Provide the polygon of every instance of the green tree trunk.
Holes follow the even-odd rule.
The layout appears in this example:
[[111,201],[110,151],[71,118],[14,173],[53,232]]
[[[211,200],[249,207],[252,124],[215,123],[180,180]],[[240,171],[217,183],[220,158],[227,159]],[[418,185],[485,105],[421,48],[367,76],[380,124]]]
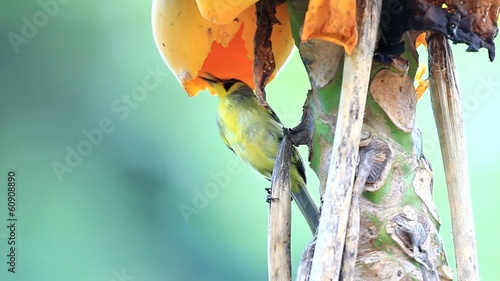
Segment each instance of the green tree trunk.
[[[359,206],[359,226],[357,253],[354,274],[356,280],[453,280],[453,274],[447,263],[443,244],[439,235],[440,219],[433,202],[432,187],[433,174],[430,165],[422,153],[422,139],[419,131],[414,125],[416,106],[416,98],[413,80],[418,65],[411,39],[406,35],[407,51],[390,66],[374,62],[372,66],[369,91],[365,110],[356,180],[363,178],[362,196],[353,195],[352,206]],[[300,43],[299,35],[307,8],[308,2],[304,0],[288,0],[293,34],[311,81],[312,89],[309,93],[304,109],[308,116],[314,119],[314,131],[310,147],[310,165],[320,179],[320,190],[322,199],[326,186],[341,92],[342,76],[349,73],[342,73],[343,65],[343,49],[331,43],[313,40],[306,43]],[[303,255],[297,280],[308,280],[316,238],[315,236]],[[336,252],[345,259],[348,255]]]

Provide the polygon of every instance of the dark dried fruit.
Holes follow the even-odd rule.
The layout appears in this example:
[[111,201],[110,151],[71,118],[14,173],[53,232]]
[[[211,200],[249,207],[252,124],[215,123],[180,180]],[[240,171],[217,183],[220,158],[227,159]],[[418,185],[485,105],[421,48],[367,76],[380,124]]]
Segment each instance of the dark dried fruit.
[[404,49],[404,45],[401,38],[404,33],[409,30],[428,30],[442,34],[455,43],[465,43],[469,45],[468,51],[477,51],[481,48],[488,49],[490,61],[493,61],[495,54],[495,46],[493,41],[498,33],[497,23],[500,6],[500,0],[480,0],[470,1],[448,0],[441,1],[433,0],[388,0],[384,2],[381,23],[383,30],[383,35],[379,43],[377,50],[380,60],[386,61],[388,57],[402,53]]

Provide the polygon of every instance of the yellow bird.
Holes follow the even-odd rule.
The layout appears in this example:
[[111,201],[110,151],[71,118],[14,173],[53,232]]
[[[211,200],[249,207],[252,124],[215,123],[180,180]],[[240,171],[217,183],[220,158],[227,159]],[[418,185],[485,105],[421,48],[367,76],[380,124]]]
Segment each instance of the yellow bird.
[[[219,98],[217,121],[220,135],[225,144],[240,158],[269,180],[271,179],[274,166],[280,143],[284,135],[283,131],[284,127],[273,110],[269,107],[265,107],[260,105],[252,89],[242,81],[236,79],[222,80],[207,73],[202,79],[208,82],[215,90]],[[316,232],[319,220],[318,208],[306,188],[306,180],[303,162],[296,148],[294,148],[290,172],[292,196],[304,216],[312,231]]]

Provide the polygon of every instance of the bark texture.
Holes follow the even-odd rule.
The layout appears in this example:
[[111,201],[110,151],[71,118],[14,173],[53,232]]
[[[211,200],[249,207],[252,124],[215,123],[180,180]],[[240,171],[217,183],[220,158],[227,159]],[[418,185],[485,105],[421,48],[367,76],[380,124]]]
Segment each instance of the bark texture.
[[[343,280],[453,280],[453,274],[447,263],[442,241],[439,235],[440,220],[433,201],[432,190],[432,170],[422,151],[422,141],[420,131],[414,127],[416,99],[413,81],[418,63],[411,51],[407,51],[388,64],[374,62],[371,68],[370,81],[364,116],[351,203],[353,209],[336,211],[349,215],[346,239],[346,249],[335,253],[337,259],[345,261],[354,259],[354,270],[341,273]],[[289,1],[289,6],[294,36],[309,74],[312,87],[304,110],[314,117],[314,134],[309,145],[311,166],[319,177],[322,199],[328,180],[328,174],[336,128],[343,77],[343,58],[335,47],[326,42],[305,46],[297,40],[307,7],[307,1]],[[310,277],[315,250],[321,242],[315,236],[306,249],[300,266],[297,280],[317,280]],[[332,69],[318,71],[312,68],[319,63],[317,54],[335,54],[327,62]],[[356,251],[352,252],[353,234],[357,240]],[[407,47],[411,44],[405,34]]]

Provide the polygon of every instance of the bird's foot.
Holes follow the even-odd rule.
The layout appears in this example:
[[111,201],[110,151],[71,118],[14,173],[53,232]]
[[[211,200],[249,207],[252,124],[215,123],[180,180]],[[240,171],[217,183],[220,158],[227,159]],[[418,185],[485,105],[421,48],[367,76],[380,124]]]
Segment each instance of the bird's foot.
[[267,193],[266,199],[266,203],[270,203],[269,204],[273,201],[279,199],[271,196],[272,189],[270,186],[269,188],[265,188],[265,189]]
[[292,129],[288,128],[283,126],[283,133],[285,136],[289,136],[290,137],[293,133]]
[[270,203],[269,204],[273,201],[278,200],[278,198],[274,197],[270,196],[272,195],[267,195],[266,202],[266,203]]

